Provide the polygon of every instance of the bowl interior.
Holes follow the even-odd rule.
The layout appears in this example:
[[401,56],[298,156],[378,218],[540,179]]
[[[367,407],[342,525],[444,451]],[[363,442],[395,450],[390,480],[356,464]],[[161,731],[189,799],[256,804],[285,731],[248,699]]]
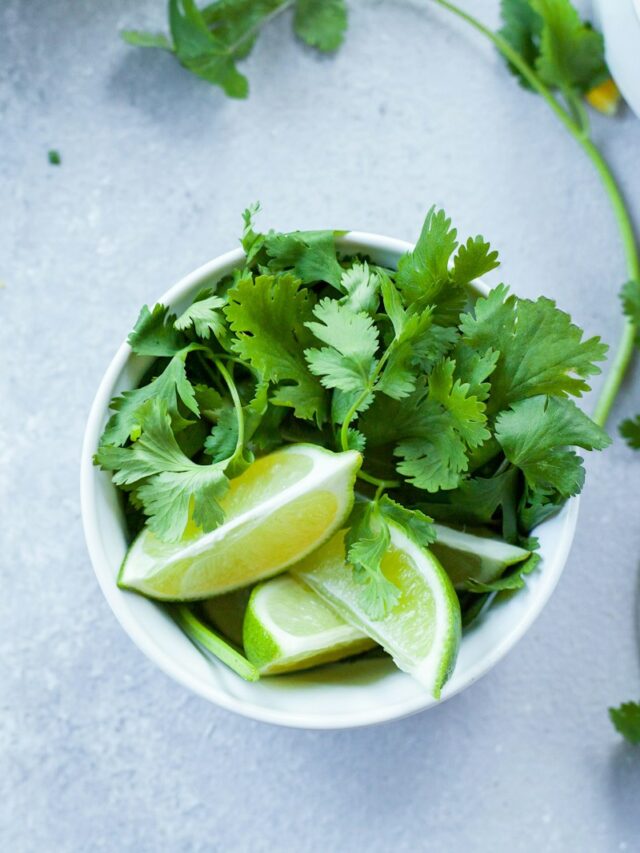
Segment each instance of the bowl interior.
[[[164,609],[136,594],[119,590],[115,580],[127,546],[126,526],[118,495],[108,474],[92,466],[92,457],[108,415],[110,397],[136,386],[150,360],[132,356],[126,343],[119,349],[99,388],[86,430],[82,462],[82,504],[85,533],[93,566],[103,591],[119,621],[137,645],[168,674],[206,698],[226,708],[257,719],[285,725],[318,728],[336,728],[371,724],[403,716],[437,704],[409,677],[397,670],[388,659],[365,659],[328,666],[295,675],[266,678],[257,683],[247,683],[214,659],[206,659],[177,627]],[[443,700],[455,694],[487,672],[522,636],[546,603],[563,569],[574,534],[578,505],[577,499],[570,500],[559,514],[537,528],[542,559],[540,569],[527,579],[527,588],[496,604],[465,633],[454,674],[443,690]],[[239,249],[209,263],[180,282],[159,300],[179,310],[186,306],[197,290],[220,279],[241,262],[243,255]],[[410,246],[396,240],[352,232],[337,241],[346,254],[361,252],[369,255],[374,262],[392,267]]]

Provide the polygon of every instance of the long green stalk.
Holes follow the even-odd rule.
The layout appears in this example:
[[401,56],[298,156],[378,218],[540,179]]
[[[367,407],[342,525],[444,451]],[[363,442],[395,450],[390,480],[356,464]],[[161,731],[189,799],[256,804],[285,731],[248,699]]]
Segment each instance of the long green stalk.
[[[589,137],[582,122],[578,123],[571,113],[565,109],[537,74],[500,34],[492,31],[473,16],[447,0],[431,0],[463,20],[491,41],[501,54],[515,67],[534,90],[542,96],[552,110],[585,152],[593,164],[607,193],[619,227],[625,253],[627,267],[630,278],[640,280],[640,255],[632,221],[623,196],[609,167],[598,148]],[[637,330],[634,324],[627,318],[617,353],[609,370],[595,408],[594,419],[601,426],[605,425],[632,358]]]

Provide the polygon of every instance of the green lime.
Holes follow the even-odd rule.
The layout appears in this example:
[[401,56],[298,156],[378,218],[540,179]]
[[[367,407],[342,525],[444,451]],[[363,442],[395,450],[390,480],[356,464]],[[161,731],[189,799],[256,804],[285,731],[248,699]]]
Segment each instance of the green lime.
[[364,632],[382,646],[393,658],[398,667],[411,675],[437,699],[454,666],[461,637],[461,619],[459,603],[451,581],[435,556],[429,551],[422,548],[398,526],[390,524],[391,540],[390,547],[382,561],[382,572],[400,591],[398,601],[381,620],[371,620],[363,606],[361,587],[354,579],[352,570],[345,557],[344,531],[338,533],[312,554],[293,567],[292,574],[316,592],[349,623]]
[[146,527],[132,544],[123,562],[118,581],[119,585],[156,599],[181,601],[203,599],[251,584],[280,572],[318,547],[343,524],[351,509],[354,498],[354,482],[361,463],[361,455],[354,451],[335,453],[316,446],[303,444],[290,446],[255,461],[243,474],[231,481],[230,489],[222,502],[226,521],[212,532],[196,534],[176,544],[162,543]]
[[310,588],[296,580],[287,573],[258,585],[251,595],[244,619],[243,642],[246,656],[257,668],[261,675],[289,672],[339,660],[372,648],[375,644],[366,634],[347,623],[317,595]]

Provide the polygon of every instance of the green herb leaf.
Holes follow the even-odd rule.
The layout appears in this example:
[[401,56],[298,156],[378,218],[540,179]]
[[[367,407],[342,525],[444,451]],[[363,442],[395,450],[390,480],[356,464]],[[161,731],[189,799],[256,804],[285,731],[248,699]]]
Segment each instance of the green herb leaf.
[[496,437],[510,462],[522,470],[531,489],[555,489],[565,498],[580,492],[584,481],[584,472],[581,458],[573,451],[565,448],[576,445],[588,450],[603,449],[611,443],[606,433],[587,416],[570,400],[537,396],[514,404],[509,411],[501,413],[496,422]]
[[212,333],[219,340],[224,339],[226,332],[224,316],[221,310],[227,301],[223,298],[208,289],[199,293],[196,299],[174,322],[175,329],[183,331],[192,327],[201,339],[208,340]]
[[379,509],[383,517],[394,522],[402,527],[415,541],[419,546],[426,547],[436,541],[437,535],[433,523],[433,519],[426,515],[418,509],[409,509],[392,499],[387,495],[383,495],[378,502]]
[[371,317],[364,313],[355,313],[348,306],[326,297],[318,303],[312,311],[318,321],[304,323],[318,339],[329,345],[320,349],[312,348],[305,350],[305,357],[312,373],[319,377],[323,385],[328,388],[337,388],[346,392],[363,392],[369,387],[376,364],[375,356],[378,346],[378,332]]
[[264,275],[256,277],[246,276],[239,280],[227,294],[228,302],[225,313],[236,338],[232,343],[232,348],[258,371],[265,381],[277,386],[271,401],[276,405],[292,407],[297,418],[315,419],[318,424],[325,422],[327,409],[325,392],[317,378],[309,373],[303,352],[314,343],[313,335],[306,325],[313,317],[314,298],[308,289],[300,290],[300,281],[290,273],[276,276]]
[[[462,306],[463,294],[451,284],[448,267],[450,259],[458,244],[456,238],[456,229],[451,227],[451,221],[442,209],[437,211],[433,206],[427,214],[421,233],[413,251],[406,254],[399,260],[396,278],[396,283],[407,305],[420,300],[426,305],[441,305],[444,313],[457,315]],[[454,294],[454,305],[450,304],[449,297]]]
[[305,285],[320,281],[325,281],[339,289],[342,281],[343,270],[336,258],[335,233],[331,231],[322,231],[304,232],[300,231],[285,234],[271,233],[265,236],[265,248],[270,259],[269,270],[275,273],[289,268]]
[[174,542],[181,538],[191,518],[203,531],[211,531],[223,521],[223,512],[218,502],[228,488],[228,480],[224,472],[224,465],[217,464],[206,466],[196,465],[183,453],[177,443],[172,429],[170,416],[163,402],[156,398],[148,401],[138,412],[141,435],[131,446],[125,448],[101,446],[95,460],[105,469],[114,471],[113,480],[116,485],[130,485],[142,482],[136,489],[136,495],[144,507],[150,529],[163,541]]
[[175,315],[169,313],[169,309],[158,302],[151,312],[146,304],[142,308],[133,330],[128,337],[128,342],[134,352],[139,355],[154,356],[173,356],[185,348],[188,343],[184,336],[180,334],[175,323]]
[[351,267],[342,271],[340,281],[340,289],[347,295],[342,299],[343,304],[355,312],[365,312],[373,315],[377,310],[379,303],[379,294],[381,283],[381,277],[378,272],[370,269],[369,264],[365,261],[361,263],[356,260]]
[[531,0],[531,6],[540,16],[543,22],[539,45],[540,52],[536,62],[537,71],[545,83],[562,91],[574,89],[584,93],[608,77],[604,55],[604,42],[601,34],[592,29],[590,25],[582,22],[577,11],[569,0]]
[[573,395],[578,396],[591,389],[584,379],[601,372],[594,362],[604,360],[607,348],[597,337],[582,341],[583,333],[571,320],[567,314],[557,309],[554,302],[543,297],[535,301],[508,296],[508,289],[501,284],[487,296],[477,300],[472,311],[461,316],[460,326],[465,343],[477,352],[485,353],[489,350],[496,350],[501,353],[491,377],[491,394],[489,408],[493,411],[499,410],[520,399],[545,394],[561,396]]
[[374,620],[382,619],[397,603],[400,593],[399,589],[382,573],[382,561],[388,550],[390,542],[390,534],[388,526],[376,502],[357,503],[352,514],[351,525],[345,540],[347,548],[347,558],[353,566],[354,580],[362,586],[362,605],[370,617]]
[[629,418],[622,422],[620,426],[620,433],[626,440],[629,446],[633,449],[640,449],[640,414],[633,419]]
[[347,26],[347,10],[345,0],[295,0],[294,29],[297,35],[310,46],[325,52],[333,52],[342,44]]
[[452,278],[455,283],[461,286],[467,285],[496,268],[500,265],[497,251],[492,251],[489,243],[484,241],[482,235],[474,238],[469,238],[465,244],[460,245],[453,262]]
[[[640,329],[640,281],[636,280],[630,280],[622,288],[621,296],[624,313],[634,325]],[[636,342],[640,347],[640,332],[637,332]]]
[[623,704],[616,708],[609,708],[609,714],[610,718],[616,730],[627,740],[633,744],[640,744],[640,703],[636,702],[628,702]]

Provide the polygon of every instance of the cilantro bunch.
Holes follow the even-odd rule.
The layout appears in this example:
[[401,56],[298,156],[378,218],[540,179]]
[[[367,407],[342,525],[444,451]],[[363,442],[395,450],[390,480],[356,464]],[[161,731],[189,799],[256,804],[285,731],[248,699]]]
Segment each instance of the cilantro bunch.
[[[368,257],[343,257],[336,244],[337,232],[259,233],[254,226],[255,208],[245,211],[242,241],[246,256],[242,267],[204,291],[178,316],[164,306],[144,307],[128,340],[135,354],[153,359],[140,386],[114,399],[96,459],[124,492],[134,527],[145,521],[159,539],[176,543],[190,530],[212,531],[225,519],[219,502],[233,479],[258,456],[289,442],[312,442],[336,451],[356,449],[363,454],[358,501],[349,523],[348,554],[371,616],[379,618],[396,599],[397,589],[383,576],[380,563],[389,543],[389,520],[401,524],[420,545],[434,540],[432,518],[492,529],[510,542],[531,545],[529,531],[581,490],[585,478],[581,459],[573,448],[600,449],[610,443],[606,435],[570,398],[582,396],[607,349],[598,338],[588,339],[550,299],[520,300],[501,284],[485,296],[474,291],[472,281],[498,266],[497,254],[481,236],[461,242],[443,210],[430,209],[414,250],[401,257],[396,270],[381,267]],[[521,586],[531,563],[517,575],[471,591],[476,594]]]

